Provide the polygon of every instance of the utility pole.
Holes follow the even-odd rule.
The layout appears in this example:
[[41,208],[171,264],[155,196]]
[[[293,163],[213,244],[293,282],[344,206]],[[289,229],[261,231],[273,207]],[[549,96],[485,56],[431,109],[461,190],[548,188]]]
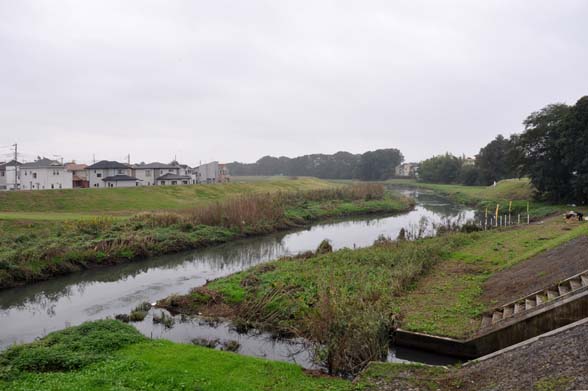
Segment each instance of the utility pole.
[[16,143],[12,145],[14,148],[14,160],[15,164],[14,183],[14,190],[18,190],[18,147],[17,143]]
[[129,166],[130,164],[130,152],[127,156],[127,160]]
[[95,154],[93,154],[93,164],[95,164],[96,163]]

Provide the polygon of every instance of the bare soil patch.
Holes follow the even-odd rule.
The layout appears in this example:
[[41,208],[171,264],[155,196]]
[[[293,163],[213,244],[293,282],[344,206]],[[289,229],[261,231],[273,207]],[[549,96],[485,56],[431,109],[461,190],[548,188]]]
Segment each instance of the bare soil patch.
[[588,269],[588,236],[582,236],[558,247],[540,254],[493,275],[484,283],[482,298],[483,303],[495,305],[502,305],[542,289]]

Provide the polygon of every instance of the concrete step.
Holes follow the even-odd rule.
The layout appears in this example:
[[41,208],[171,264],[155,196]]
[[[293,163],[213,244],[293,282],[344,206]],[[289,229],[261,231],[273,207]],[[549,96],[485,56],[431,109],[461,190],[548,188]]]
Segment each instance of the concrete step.
[[573,279],[569,280],[570,284],[572,290],[576,290],[582,287],[582,282],[579,278],[577,279]]
[[521,303],[515,303],[514,308],[514,314],[520,313],[521,312],[525,310],[525,305]]
[[544,303],[549,299],[546,298],[548,297],[543,294],[537,294],[535,297],[536,304],[539,305],[540,305]]
[[571,290],[568,283],[566,282],[564,282],[558,285],[558,289],[560,296],[562,296],[570,292]]
[[548,300],[552,300],[558,297],[559,296],[559,292],[555,290],[547,290],[547,294]]
[[493,324],[503,319],[503,312],[499,311],[494,311],[494,312],[492,315],[492,324]]
[[482,318],[481,324],[480,328],[482,329],[488,327],[492,325],[492,317],[488,315],[484,315]]
[[581,277],[582,285],[584,286],[588,286],[588,275],[582,275]]
[[514,313],[514,305],[508,305],[510,306],[503,307],[503,319],[507,318],[513,315]]
[[536,301],[531,299],[525,299],[525,309],[528,310],[534,308],[536,305]]

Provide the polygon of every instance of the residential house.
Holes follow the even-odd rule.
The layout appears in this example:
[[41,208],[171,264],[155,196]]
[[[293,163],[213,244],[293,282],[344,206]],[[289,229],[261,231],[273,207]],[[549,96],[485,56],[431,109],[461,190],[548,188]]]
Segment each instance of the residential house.
[[20,181],[20,190],[38,190],[61,189],[71,189],[73,186],[73,175],[71,171],[66,170],[64,164],[58,161],[39,157],[36,161],[27,163],[20,164],[18,176]]
[[418,169],[419,165],[418,163],[405,163],[400,165],[395,168],[395,174],[396,176],[405,177],[416,177],[418,173]]
[[143,181],[133,176],[133,169],[128,165],[114,161],[109,161],[103,160],[91,165],[86,168],[87,177],[90,188],[119,187],[132,187],[139,186]]
[[230,181],[228,170],[224,164],[219,164],[217,161],[201,165],[195,168],[195,172],[194,174],[196,183],[224,183]]
[[167,173],[162,175],[157,178],[157,184],[162,186],[167,185],[187,185],[193,182],[192,176],[186,175],[181,175],[173,173]]
[[84,164],[78,164],[74,162],[66,163],[65,166],[66,170],[71,172],[73,176],[73,188],[89,188],[90,186],[89,181],[87,177],[87,173],[86,169],[88,166]]
[[142,184],[146,186],[153,186],[161,183],[158,178],[168,174],[180,175],[180,167],[172,164],[168,164],[156,162],[151,163],[145,163],[135,164],[133,167],[133,173],[134,177],[143,181]]
[[12,161],[5,163],[0,164],[0,191],[9,190],[16,190],[20,187],[19,171],[19,167],[23,164],[12,159]]

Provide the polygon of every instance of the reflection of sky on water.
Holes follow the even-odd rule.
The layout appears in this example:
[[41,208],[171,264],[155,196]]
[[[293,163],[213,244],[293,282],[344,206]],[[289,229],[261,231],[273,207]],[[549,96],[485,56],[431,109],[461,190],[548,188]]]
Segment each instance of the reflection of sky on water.
[[[134,306],[144,301],[153,302],[174,293],[183,293],[210,280],[237,272],[259,263],[309,250],[314,250],[323,239],[330,239],[335,249],[370,246],[379,235],[395,238],[402,227],[408,228],[424,218],[438,225],[446,221],[463,222],[474,217],[473,211],[464,209],[433,195],[425,193],[413,193],[419,202],[413,211],[400,215],[378,218],[365,218],[319,224],[308,229],[237,241],[212,248],[158,257],[106,268],[89,270],[22,287],[0,291],[0,348],[16,342],[25,342],[53,331],[88,320],[100,319],[120,313],[128,313]],[[153,334],[155,327],[144,322],[140,329],[147,335]],[[173,339],[174,332],[168,332],[165,337]],[[189,325],[193,330],[199,326]],[[274,353],[264,352],[270,356]]]

